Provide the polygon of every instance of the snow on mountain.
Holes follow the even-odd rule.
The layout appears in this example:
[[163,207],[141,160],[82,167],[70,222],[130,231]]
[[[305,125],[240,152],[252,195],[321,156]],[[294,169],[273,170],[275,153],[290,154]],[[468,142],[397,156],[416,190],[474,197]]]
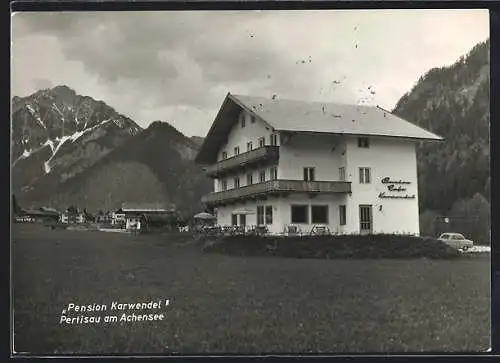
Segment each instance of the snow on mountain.
[[118,146],[142,130],[134,121],[120,114],[111,107],[88,96],[79,95],[67,86],[58,86],[51,89],[40,90],[26,97],[13,97],[12,102],[12,119],[11,124],[12,134],[11,147],[14,190],[32,191],[42,187],[45,178],[50,177],[52,184],[71,178],[81,172]]

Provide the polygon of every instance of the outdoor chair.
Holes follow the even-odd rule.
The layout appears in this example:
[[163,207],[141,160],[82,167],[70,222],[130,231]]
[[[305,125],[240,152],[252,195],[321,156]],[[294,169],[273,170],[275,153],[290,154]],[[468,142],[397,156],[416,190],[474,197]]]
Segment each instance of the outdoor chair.
[[263,236],[268,234],[269,232],[267,226],[256,226],[255,231],[256,235]]
[[310,232],[310,235],[313,236],[320,236],[329,235],[331,234],[328,226],[313,226]]
[[301,230],[299,226],[295,225],[287,225],[285,228],[285,235],[288,236],[300,236],[301,234]]

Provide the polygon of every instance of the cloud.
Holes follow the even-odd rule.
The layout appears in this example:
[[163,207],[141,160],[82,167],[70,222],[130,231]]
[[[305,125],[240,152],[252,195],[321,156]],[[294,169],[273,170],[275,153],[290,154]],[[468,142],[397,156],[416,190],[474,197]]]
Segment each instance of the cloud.
[[[393,10],[388,11],[218,11],[31,13],[14,14],[12,23],[13,45],[13,92],[22,96],[43,86],[45,80],[57,84],[64,83],[83,93],[99,98],[145,126],[154,119],[168,120],[183,132],[199,134],[206,133],[226,92],[301,99],[350,103],[368,102],[390,108],[430,68],[451,63],[489,35],[488,11],[464,11],[446,10],[418,11]],[[377,91],[374,95],[366,89],[370,85]]]

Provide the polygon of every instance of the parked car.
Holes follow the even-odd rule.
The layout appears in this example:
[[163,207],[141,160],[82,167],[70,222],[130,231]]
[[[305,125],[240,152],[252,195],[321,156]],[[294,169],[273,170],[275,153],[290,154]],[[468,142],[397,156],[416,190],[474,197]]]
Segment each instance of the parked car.
[[445,243],[451,247],[461,250],[466,250],[473,247],[473,241],[466,239],[462,234],[456,233],[444,233],[437,239]]

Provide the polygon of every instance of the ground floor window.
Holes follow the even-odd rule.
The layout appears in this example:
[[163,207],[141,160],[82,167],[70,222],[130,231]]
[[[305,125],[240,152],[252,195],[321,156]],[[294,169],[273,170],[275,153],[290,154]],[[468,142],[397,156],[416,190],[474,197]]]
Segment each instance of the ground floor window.
[[326,205],[315,205],[311,206],[311,217],[312,223],[315,223],[328,224],[328,206]]
[[266,206],[265,211],[265,220],[266,224],[272,224],[273,222],[273,210],[272,206]]
[[346,225],[346,206],[344,205],[340,205],[339,208],[339,217],[340,225]]
[[257,225],[264,225],[264,206],[257,206]]
[[291,223],[302,223],[307,224],[308,222],[308,206],[306,205],[292,205],[291,208]]

